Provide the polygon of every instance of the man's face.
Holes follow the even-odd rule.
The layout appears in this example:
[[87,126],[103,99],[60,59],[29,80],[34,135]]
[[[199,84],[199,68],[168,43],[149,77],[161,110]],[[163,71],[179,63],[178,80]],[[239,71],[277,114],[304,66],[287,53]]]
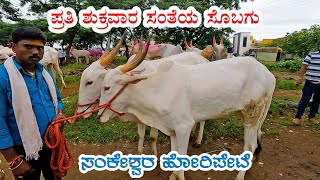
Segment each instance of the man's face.
[[27,64],[35,64],[40,61],[43,57],[44,51],[44,43],[40,40],[22,40],[17,43],[18,44],[13,43],[12,46],[13,51],[16,53],[16,58],[17,60]]

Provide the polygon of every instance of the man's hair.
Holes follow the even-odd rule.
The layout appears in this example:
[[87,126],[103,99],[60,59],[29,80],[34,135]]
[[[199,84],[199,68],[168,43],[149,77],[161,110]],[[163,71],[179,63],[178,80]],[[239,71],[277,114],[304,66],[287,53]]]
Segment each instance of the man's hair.
[[46,35],[39,29],[35,27],[21,27],[16,29],[15,29],[12,34],[12,39],[13,43],[17,44],[19,41],[28,39],[37,40],[41,40],[45,45],[46,41]]

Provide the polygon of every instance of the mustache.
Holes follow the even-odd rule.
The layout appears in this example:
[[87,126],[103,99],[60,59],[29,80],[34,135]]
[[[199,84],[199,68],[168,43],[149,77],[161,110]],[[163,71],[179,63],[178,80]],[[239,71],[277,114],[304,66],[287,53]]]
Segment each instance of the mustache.
[[31,59],[32,58],[36,58],[40,59],[40,57],[36,55],[28,57]]

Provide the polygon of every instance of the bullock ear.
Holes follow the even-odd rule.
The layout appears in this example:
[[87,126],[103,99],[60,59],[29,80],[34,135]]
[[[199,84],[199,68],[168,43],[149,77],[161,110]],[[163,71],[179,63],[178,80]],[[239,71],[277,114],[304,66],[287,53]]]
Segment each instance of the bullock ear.
[[145,68],[144,68],[140,70],[134,70],[133,72],[133,70],[129,72],[129,76],[139,75],[140,74],[145,71]]
[[135,84],[141,81],[142,80],[148,79],[147,78],[151,75],[149,74],[135,75],[131,76],[127,74],[127,75],[123,77],[125,78],[121,78],[120,82],[122,85],[127,84]]
[[99,76],[105,76],[109,71],[109,69],[105,68],[107,69],[101,69],[101,73],[100,71]]
[[170,68],[171,70],[171,68],[174,64],[174,62],[172,61],[168,61],[161,63],[158,67],[157,71],[160,72],[167,72]]
[[136,84],[141,81],[147,79],[147,77],[138,79],[135,80],[130,82],[130,84]]

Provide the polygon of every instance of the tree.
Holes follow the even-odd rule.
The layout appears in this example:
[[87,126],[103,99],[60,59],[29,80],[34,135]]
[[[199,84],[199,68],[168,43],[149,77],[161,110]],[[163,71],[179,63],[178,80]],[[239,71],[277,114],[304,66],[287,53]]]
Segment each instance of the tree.
[[284,51],[288,53],[293,53],[299,55],[297,56],[303,57],[311,51],[318,51],[320,48],[320,26],[318,25],[314,25],[309,28],[311,29],[303,29],[299,31],[296,31],[292,33],[287,33],[287,35],[283,38],[278,39],[274,41],[274,43],[270,45],[272,46],[277,46],[283,48]]

